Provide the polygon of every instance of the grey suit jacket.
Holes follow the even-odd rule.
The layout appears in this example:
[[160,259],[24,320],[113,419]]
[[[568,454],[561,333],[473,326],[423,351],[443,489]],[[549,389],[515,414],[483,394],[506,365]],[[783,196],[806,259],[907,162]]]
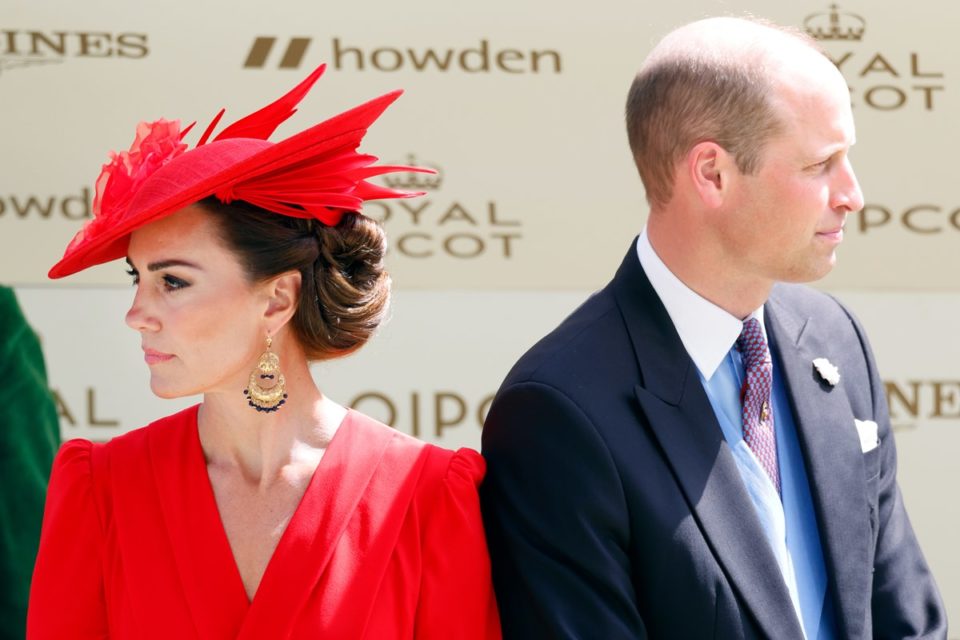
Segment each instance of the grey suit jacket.
[[[506,378],[491,407],[482,436],[488,471],[481,496],[505,638],[651,638],[801,639],[802,632],[777,565],[692,362],[632,248],[612,281],[523,356]],[[883,388],[862,327],[844,307],[828,296],[800,286],[776,285],[764,309],[771,349],[782,370],[808,474],[828,573],[828,588],[841,638],[945,638],[946,622],[942,602],[909,523],[896,482],[896,457]],[[863,454],[853,419],[877,421],[881,445]],[[811,363],[826,356],[842,373],[835,387],[823,382]]]

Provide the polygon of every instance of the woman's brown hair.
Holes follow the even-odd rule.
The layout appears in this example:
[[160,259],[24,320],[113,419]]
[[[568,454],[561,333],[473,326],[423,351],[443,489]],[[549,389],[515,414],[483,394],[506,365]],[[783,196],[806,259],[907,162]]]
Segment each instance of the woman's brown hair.
[[236,253],[251,282],[259,282],[286,272],[299,271],[302,279],[300,300],[291,324],[309,360],[326,360],[347,354],[359,348],[370,338],[386,315],[392,282],[383,265],[387,246],[385,235],[378,222],[354,212],[345,213],[338,225],[330,227],[314,220],[278,215],[241,201],[225,205],[212,196],[199,202],[200,206],[217,220],[225,245]]

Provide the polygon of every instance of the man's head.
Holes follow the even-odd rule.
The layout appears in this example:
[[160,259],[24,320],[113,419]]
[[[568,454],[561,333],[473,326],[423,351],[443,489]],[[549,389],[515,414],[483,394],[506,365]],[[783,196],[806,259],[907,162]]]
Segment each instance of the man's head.
[[630,88],[626,108],[626,120],[629,143],[651,205],[663,206],[671,199],[676,165],[690,149],[701,140],[713,140],[733,155],[741,171],[749,175],[757,170],[764,144],[784,128],[771,98],[775,92],[776,48],[796,57],[798,48],[817,50],[814,42],[802,33],[766,23],[736,18],[712,18],[685,25],[668,34],[649,55]]
[[713,18],[686,25],[667,35],[648,57],[631,87],[627,105],[627,127],[631,147],[651,205],[650,227],[662,223],[660,249],[669,234],[688,251],[701,252],[705,263],[694,267],[723,271],[726,279],[742,280],[744,284],[811,280],[824,276],[833,265],[845,215],[862,207],[862,196],[846,155],[855,138],[847,84],[835,66],[802,34],[748,19]]

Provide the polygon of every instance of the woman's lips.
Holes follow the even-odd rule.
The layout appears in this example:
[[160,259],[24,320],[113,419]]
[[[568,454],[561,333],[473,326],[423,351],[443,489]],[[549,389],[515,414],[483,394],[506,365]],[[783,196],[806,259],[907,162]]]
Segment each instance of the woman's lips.
[[174,355],[161,352],[151,349],[144,349],[144,356],[145,362],[149,365],[160,363],[172,359]]

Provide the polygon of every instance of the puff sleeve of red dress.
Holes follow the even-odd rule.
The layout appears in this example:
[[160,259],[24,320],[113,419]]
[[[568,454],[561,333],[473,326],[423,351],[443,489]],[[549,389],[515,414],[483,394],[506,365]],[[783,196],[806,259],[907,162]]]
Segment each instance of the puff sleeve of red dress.
[[104,589],[102,550],[104,539],[104,513],[95,489],[92,469],[95,444],[85,440],[72,440],[62,446],[54,461],[47,495],[38,557],[32,580],[27,626],[27,637],[33,640],[52,638],[92,639],[108,637]]
[[490,573],[490,565],[480,511],[477,489],[485,473],[485,462],[477,452],[469,449],[461,449],[451,455],[449,451],[434,449],[450,457],[443,477],[430,501],[424,514],[422,537],[423,561],[422,583],[416,622],[416,640],[497,639],[501,637],[497,608]]

